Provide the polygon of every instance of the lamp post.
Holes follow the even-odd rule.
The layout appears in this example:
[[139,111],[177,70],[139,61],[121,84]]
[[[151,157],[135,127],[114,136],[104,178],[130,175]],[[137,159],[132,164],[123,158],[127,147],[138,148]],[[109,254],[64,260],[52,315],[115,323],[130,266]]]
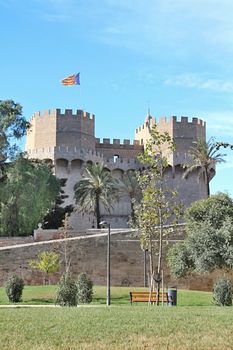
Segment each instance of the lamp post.
[[110,279],[111,275],[110,268],[110,223],[105,222],[107,221],[102,221],[101,223],[100,221],[100,226],[107,227],[108,229],[108,236],[107,253],[107,296],[106,303],[108,307],[111,303],[110,286]]

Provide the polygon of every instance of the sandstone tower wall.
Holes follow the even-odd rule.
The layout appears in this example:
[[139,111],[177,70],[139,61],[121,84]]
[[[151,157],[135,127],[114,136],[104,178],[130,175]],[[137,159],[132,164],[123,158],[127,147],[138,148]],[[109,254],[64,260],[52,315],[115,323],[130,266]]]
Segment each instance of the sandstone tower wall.
[[170,165],[174,166],[178,164],[182,164],[187,163],[188,157],[188,152],[190,149],[198,139],[205,140],[206,138],[206,123],[201,120],[197,118],[193,118],[189,121],[188,117],[181,117],[179,121],[175,115],[169,118],[161,117],[158,122],[149,115],[147,115],[144,123],[135,130],[135,138],[141,145],[146,144],[149,138],[151,128],[156,124],[159,132],[166,132],[170,135],[173,140],[175,144],[176,148],[175,152],[171,154],[165,147],[163,150],[164,154],[168,157]]
[[56,146],[70,146],[87,149],[95,150],[95,135],[94,125],[95,119],[94,115],[87,112],[81,110],[77,110],[74,114],[71,109],[66,109],[63,115],[60,110],[57,110],[57,142]]
[[82,148],[90,150],[95,150],[95,118],[93,114],[90,114],[81,110],[77,110],[75,114],[71,109],[66,109],[63,114],[60,109],[55,109],[53,110],[46,110],[43,112],[38,112],[33,115],[29,122],[31,123],[31,128],[27,134],[26,150],[42,149],[46,147],[71,147],[80,149]]
[[39,149],[45,147],[55,147],[56,145],[57,134],[56,130],[57,126],[56,110],[46,110],[48,111],[34,113],[33,117],[29,121],[31,124],[31,129],[27,132],[26,143],[26,151],[30,150]]

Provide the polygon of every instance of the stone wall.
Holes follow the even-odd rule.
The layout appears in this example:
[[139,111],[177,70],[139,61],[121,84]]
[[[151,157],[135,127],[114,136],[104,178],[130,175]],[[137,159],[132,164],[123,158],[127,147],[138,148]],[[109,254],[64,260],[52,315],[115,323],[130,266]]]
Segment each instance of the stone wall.
[[[140,247],[139,241],[133,238],[131,234],[114,232],[111,238],[111,284],[117,286],[143,286],[144,278],[144,253]],[[106,285],[106,262],[107,234],[104,229],[101,234],[83,236],[69,239],[70,248],[72,251],[71,271],[75,278],[82,272],[86,272],[91,278],[96,285]],[[62,240],[23,244],[17,246],[5,247],[0,247],[0,286],[4,285],[8,277],[13,273],[20,275],[24,280],[26,284],[43,284],[43,274],[36,270],[29,269],[29,261],[36,258],[39,252],[53,250],[57,251],[62,249]],[[176,286],[179,288],[184,288],[198,290],[212,290],[213,281],[220,272],[216,272],[212,274],[199,275],[194,275],[188,278],[176,280],[170,276],[168,268],[165,265],[164,272],[164,280],[165,285]],[[63,271],[62,267],[59,272],[51,275],[51,283],[57,283]]]
[[[143,147],[139,145],[139,144],[135,142],[132,144],[130,144],[130,140],[124,140],[122,144],[121,142],[120,144],[120,140],[113,140],[113,143],[110,142],[110,139],[104,139],[102,144],[100,141],[100,139],[96,139],[96,150],[102,153],[105,160],[110,161],[114,159],[114,156],[118,156],[121,159],[134,159],[143,151]],[[116,143],[116,141],[119,141],[119,143]]]
[[2,247],[14,245],[24,244],[29,243],[33,243],[34,241],[34,237],[32,236],[28,236],[26,237],[0,237],[0,247]]

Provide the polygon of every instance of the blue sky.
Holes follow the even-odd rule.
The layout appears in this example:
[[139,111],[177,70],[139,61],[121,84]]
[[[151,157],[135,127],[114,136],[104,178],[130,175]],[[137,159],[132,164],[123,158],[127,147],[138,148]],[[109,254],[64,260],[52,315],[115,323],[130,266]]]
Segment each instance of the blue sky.
[[[25,116],[29,118],[35,111],[56,108],[83,109],[96,115],[96,137],[133,138],[135,128],[142,123],[149,107],[152,115],[156,117],[176,115],[180,116],[199,117],[207,122],[207,138],[214,136],[218,139],[233,143],[233,0],[80,0],[0,0],[1,63],[0,68],[0,99],[13,99],[22,104]],[[233,196],[233,151],[227,151],[226,163],[217,167],[217,175],[211,183],[211,192],[227,191]],[[63,77],[81,71],[81,86],[63,87],[59,82]]]

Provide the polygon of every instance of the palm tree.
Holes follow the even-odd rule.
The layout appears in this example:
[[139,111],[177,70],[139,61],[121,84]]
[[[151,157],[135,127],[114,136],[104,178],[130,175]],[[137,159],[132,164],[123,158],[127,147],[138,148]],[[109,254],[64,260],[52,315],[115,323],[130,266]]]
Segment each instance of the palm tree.
[[186,178],[189,174],[195,171],[199,171],[199,178],[203,175],[206,186],[207,192],[207,196],[211,195],[210,194],[210,188],[209,184],[211,179],[211,171],[215,170],[216,164],[226,162],[222,157],[227,156],[224,154],[218,153],[218,148],[217,148],[213,138],[210,138],[208,142],[200,139],[196,142],[194,142],[195,146],[191,148],[189,154],[190,158],[190,162],[184,165],[185,171],[182,178]]
[[93,212],[96,217],[97,224],[97,228],[100,228],[101,215],[100,210],[100,203],[109,213],[113,205],[113,203],[118,197],[119,188],[118,181],[112,177],[111,173],[105,168],[103,164],[96,163],[91,165],[85,166],[86,176],[74,185],[74,194],[77,204],[79,205],[82,212]]
[[133,224],[135,224],[135,212],[134,207],[135,201],[139,201],[141,197],[141,189],[140,189],[138,181],[136,172],[133,170],[132,170],[125,172],[121,180],[122,184],[122,188],[121,191],[122,193],[127,195],[130,199],[131,205],[131,219]]

